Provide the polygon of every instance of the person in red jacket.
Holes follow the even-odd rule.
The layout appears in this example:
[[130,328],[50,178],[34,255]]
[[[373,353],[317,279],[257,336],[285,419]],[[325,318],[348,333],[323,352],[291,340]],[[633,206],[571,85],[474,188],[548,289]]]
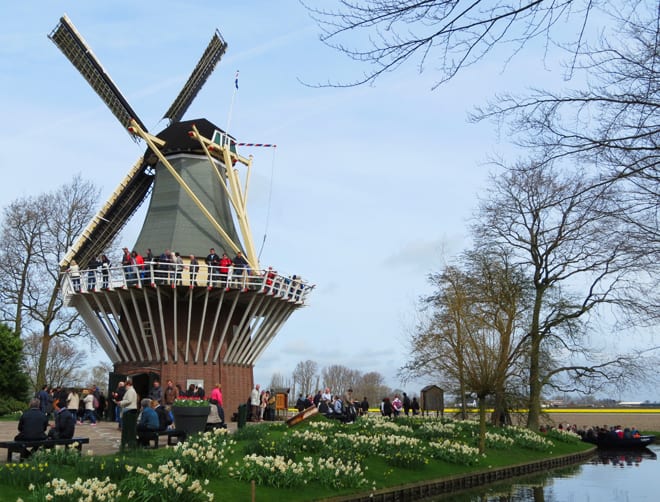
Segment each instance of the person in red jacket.
[[221,258],[219,262],[221,278],[226,288],[229,288],[230,268],[232,265],[232,260],[228,257],[226,253],[223,253]]

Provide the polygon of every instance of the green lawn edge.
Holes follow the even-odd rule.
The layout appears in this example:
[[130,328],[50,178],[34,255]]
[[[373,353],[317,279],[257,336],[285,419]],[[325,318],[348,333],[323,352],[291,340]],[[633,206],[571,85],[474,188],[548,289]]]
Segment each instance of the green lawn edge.
[[[206,489],[216,495],[216,500],[251,500],[254,489],[257,500],[282,501],[292,502],[317,500],[336,501],[350,500],[354,497],[362,497],[371,493],[382,493],[408,486],[433,482],[509,467],[521,465],[583,453],[596,450],[593,445],[586,443],[565,443],[555,441],[551,452],[541,452],[518,447],[508,448],[504,450],[487,450],[487,457],[474,466],[463,466],[430,459],[427,465],[419,469],[392,468],[381,457],[368,457],[364,463],[369,472],[368,479],[375,482],[376,490],[334,489],[316,485],[312,479],[305,487],[287,488],[278,488],[257,485],[253,488],[248,482],[243,482],[223,476],[219,479],[210,479]],[[165,448],[157,450],[138,450],[120,454],[101,456],[109,461],[120,458],[143,465],[149,463],[158,465],[165,456]],[[26,501],[32,500],[26,490],[0,483],[0,490],[3,495],[1,500],[16,500],[20,498]],[[57,471],[57,476],[69,480],[79,477],[73,468],[62,466]],[[232,462],[242,457],[244,452],[240,446],[230,459]],[[285,429],[271,431],[274,439],[285,432]]]

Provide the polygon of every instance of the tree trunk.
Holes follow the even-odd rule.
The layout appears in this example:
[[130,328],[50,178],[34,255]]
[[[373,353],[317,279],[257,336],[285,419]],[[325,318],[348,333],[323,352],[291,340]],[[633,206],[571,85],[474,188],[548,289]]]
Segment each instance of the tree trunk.
[[478,397],[479,411],[479,453],[485,453],[486,443],[485,435],[486,433],[486,401],[485,397],[480,396]]
[[537,285],[533,314],[530,329],[530,336],[531,342],[529,356],[529,391],[530,389],[528,407],[527,428],[534,431],[539,431],[541,405],[540,407],[542,386],[540,374],[540,352],[542,335],[539,331],[540,314],[543,296],[543,290]]
[[36,390],[41,388],[48,383],[46,381],[46,369],[50,344],[52,338],[50,335],[50,330],[46,326],[41,340],[41,351],[38,365],[36,383]]
[[505,394],[503,390],[498,390],[495,394],[495,401],[493,413],[491,417],[491,421],[492,425],[497,426],[502,426],[506,425],[511,424],[511,421],[507,403],[506,401]]

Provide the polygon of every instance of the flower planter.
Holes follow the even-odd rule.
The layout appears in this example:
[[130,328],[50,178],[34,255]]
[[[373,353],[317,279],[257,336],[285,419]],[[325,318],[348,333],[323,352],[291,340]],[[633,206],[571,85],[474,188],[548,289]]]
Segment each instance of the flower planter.
[[204,432],[209,414],[210,406],[196,406],[192,407],[184,406],[173,406],[172,410],[174,418],[174,425],[177,430],[181,430],[186,432],[187,436],[197,433]]

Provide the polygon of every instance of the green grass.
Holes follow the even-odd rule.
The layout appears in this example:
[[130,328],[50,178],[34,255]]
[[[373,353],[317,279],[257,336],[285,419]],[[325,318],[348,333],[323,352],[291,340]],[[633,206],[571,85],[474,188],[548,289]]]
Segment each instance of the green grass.
[[[323,486],[315,479],[308,479],[306,485],[289,488],[282,488],[260,485],[256,486],[256,493],[259,500],[294,502],[319,499],[370,491],[372,485],[380,489],[512,465],[584,451],[592,447],[588,444],[579,442],[570,443],[554,441],[550,451],[533,450],[517,445],[503,449],[488,449],[485,458],[480,458],[475,465],[466,466],[428,458],[427,463],[410,468],[397,468],[392,466],[384,456],[357,453],[358,447],[349,451],[333,451],[321,448],[321,456],[350,457],[360,459],[370,485],[360,490]],[[298,460],[302,457],[299,445],[290,439],[293,432],[317,431],[311,423],[306,422],[291,429],[282,424],[262,424],[241,429],[232,437],[237,440],[232,453],[227,456],[227,467],[241,461],[246,454],[274,452],[290,456]],[[99,463],[122,466],[126,464],[155,465],[163,464],[173,458],[174,452],[170,449],[162,448],[158,450],[139,450],[122,455],[98,456],[91,458],[80,458],[75,454],[62,453],[63,457],[50,462],[49,471],[54,477],[61,477],[70,481],[78,478],[104,477],[109,470],[103,472]],[[220,475],[208,476],[209,482],[205,489],[217,495],[215,500],[250,500],[252,488],[249,482],[237,480],[221,473]],[[17,477],[3,477],[0,471],[0,491],[3,500],[34,500],[24,486],[13,486]],[[329,438],[338,433],[358,432],[368,434],[358,421],[355,425],[342,425],[332,421],[331,429],[322,431]],[[474,446],[477,440],[469,429],[459,431],[454,439]],[[414,422],[403,420],[399,423],[415,426]],[[317,422],[324,422],[323,417],[315,417]]]

